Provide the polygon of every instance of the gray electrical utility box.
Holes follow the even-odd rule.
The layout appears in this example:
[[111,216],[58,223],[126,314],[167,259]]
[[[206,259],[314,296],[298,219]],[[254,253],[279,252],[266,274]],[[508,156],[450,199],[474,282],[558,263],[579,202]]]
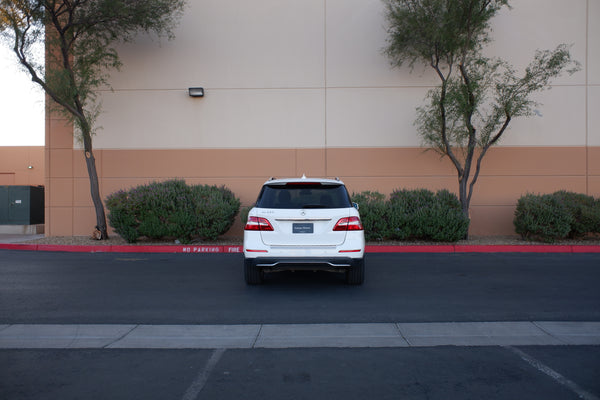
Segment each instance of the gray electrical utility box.
[[44,186],[0,186],[0,225],[35,225],[44,223]]

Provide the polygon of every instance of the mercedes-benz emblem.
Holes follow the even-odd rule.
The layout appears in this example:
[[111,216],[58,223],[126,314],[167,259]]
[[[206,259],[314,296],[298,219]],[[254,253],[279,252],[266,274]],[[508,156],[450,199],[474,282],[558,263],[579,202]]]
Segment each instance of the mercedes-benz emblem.
[[304,216],[306,215],[306,212],[305,211],[301,211],[301,215]]

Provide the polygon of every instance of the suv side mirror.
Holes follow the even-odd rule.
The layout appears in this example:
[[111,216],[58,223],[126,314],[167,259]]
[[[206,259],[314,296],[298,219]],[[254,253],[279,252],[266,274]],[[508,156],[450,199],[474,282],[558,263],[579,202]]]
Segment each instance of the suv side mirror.
[[358,203],[353,202],[352,204],[355,209],[358,210],[359,210],[359,206]]

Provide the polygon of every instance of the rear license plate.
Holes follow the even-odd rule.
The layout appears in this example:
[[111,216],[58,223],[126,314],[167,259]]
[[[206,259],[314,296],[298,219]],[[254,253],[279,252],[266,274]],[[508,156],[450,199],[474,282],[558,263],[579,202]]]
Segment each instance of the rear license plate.
[[293,226],[293,233],[296,234],[312,234],[314,231],[313,223],[294,223]]

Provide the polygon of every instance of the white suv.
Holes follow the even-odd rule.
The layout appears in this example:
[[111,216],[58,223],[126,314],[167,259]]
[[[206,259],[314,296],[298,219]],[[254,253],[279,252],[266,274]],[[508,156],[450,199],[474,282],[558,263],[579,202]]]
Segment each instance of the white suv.
[[340,180],[308,178],[304,177],[293,179],[272,179],[264,183],[255,206],[250,210],[244,232],[244,265],[245,279],[248,284],[261,284],[265,272],[274,272],[286,270],[322,270],[346,273],[347,284],[360,285],[364,280],[364,250],[365,244],[363,227],[358,212],[358,206],[352,203],[345,186]]

